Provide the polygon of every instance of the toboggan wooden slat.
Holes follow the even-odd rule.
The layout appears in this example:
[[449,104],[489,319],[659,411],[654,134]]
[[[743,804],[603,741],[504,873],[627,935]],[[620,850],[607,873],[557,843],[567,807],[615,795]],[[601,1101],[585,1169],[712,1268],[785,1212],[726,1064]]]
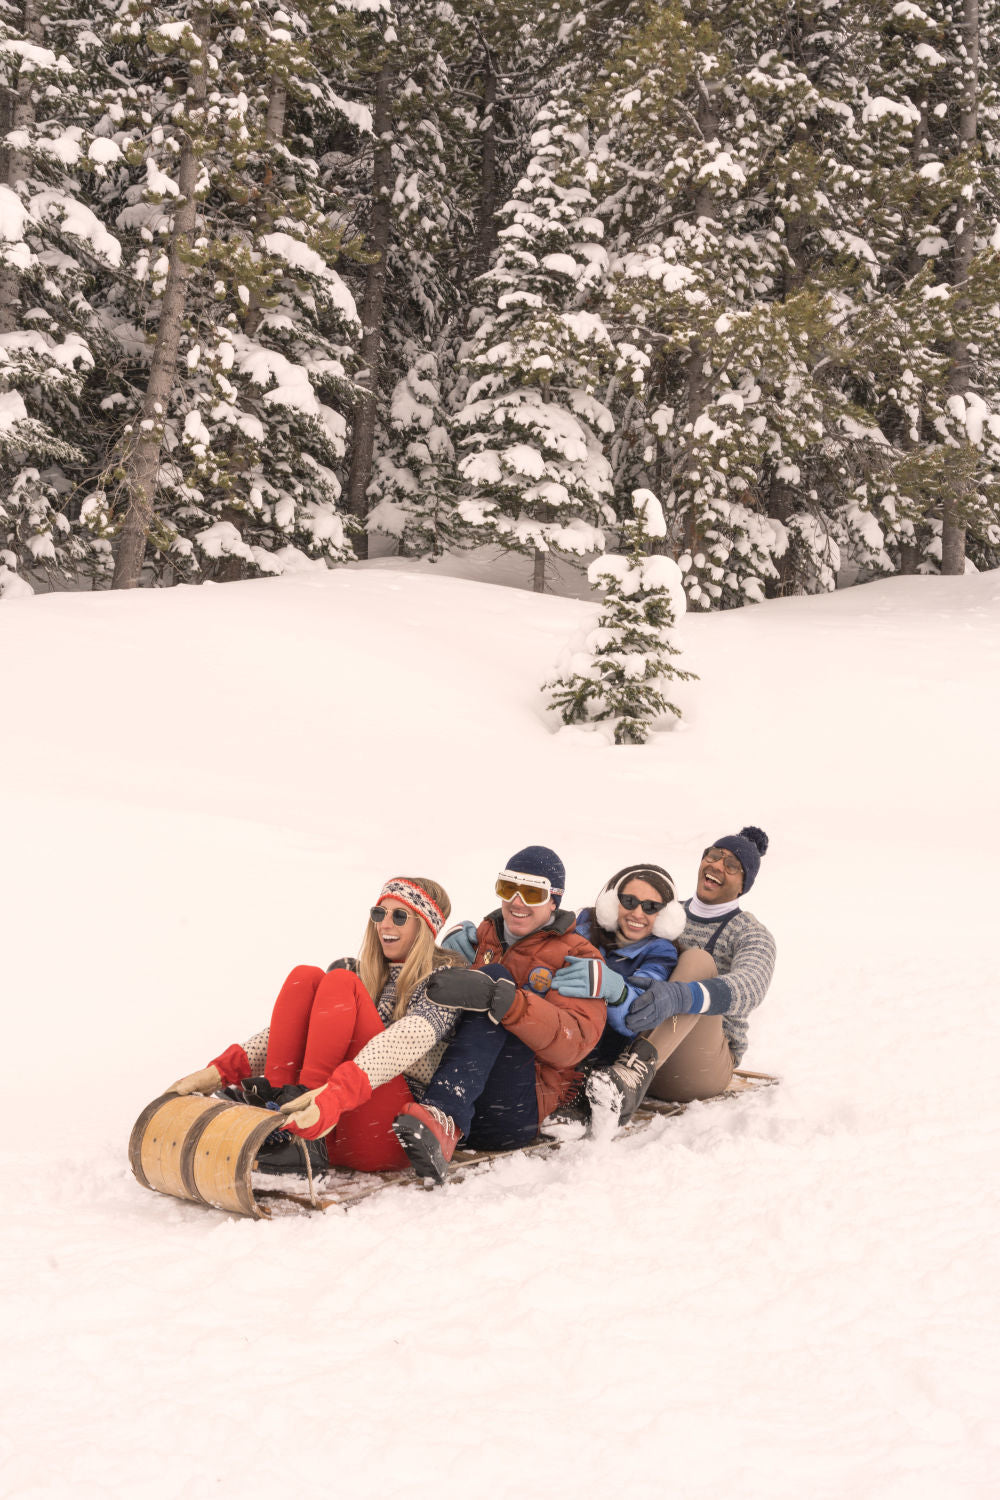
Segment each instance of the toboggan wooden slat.
[[143,1110],[132,1129],[129,1146],[129,1163],[138,1181],[147,1188],[186,1200],[256,1218],[269,1217],[269,1208],[255,1199],[250,1176],[259,1146],[278,1125],[274,1112],[205,1095],[162,1095]]

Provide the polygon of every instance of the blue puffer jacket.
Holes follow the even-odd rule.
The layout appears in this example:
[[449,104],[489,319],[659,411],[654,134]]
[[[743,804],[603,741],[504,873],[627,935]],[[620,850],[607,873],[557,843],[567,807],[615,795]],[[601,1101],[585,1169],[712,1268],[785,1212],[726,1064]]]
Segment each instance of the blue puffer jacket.
[[[673,942],[659,937],[651,937],[643,941],[609,949],[595,943],[606,964],[626,981],[626,989],[620,1003],[607,1005],[607,1025],[631,1041],[635,1034],[625,1026],[625,1018],[632,1003],[645,987],[631,982],[637,978],[650,983],[669,979],[677,962],[679,952]],[[591,909],[586,909],[577,916],[576,931],[592,942],[593,913]]]

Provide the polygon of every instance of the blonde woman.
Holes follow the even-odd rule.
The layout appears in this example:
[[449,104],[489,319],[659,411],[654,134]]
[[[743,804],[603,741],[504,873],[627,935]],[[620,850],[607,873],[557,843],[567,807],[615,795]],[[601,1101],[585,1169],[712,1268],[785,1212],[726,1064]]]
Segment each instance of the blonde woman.
[[[440,884],[422,877],[394,877],[386,882],[370,915],[357,959],[339,959],[328,972],[312,966],[297,966],[288,976],[275,1003],[269,1027],[242,1046],[234,1045],[202,1070],[171,1085],[173,1093],[212,1092],[225,1085],[240,1085],[251,1102],[280,1106],[282,1127],[314,1144],[308,1147],[314,1171],[333,1165],[369,1171],[408,1166],[408,1159],[390,1127],[401,1110],[422,1096],[454,1032],[461,1012],[435,1005],[426,995],[427,982],[434,969],[465,962],[434,942],[450,913],[450,900]],[[259,1157],[262,1170],[305,1170],[301,1148],[288,1138],[262,1148]]]

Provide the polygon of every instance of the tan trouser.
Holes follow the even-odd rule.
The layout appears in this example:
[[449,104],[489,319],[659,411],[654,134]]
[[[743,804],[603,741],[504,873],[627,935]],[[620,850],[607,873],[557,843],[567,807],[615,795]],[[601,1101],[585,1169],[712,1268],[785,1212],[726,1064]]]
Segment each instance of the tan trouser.
[[728,1087],[732,1077],[734,1066],[719,1016],[700,1016],[682,1015],[668,1019],[648,1037],[656,1048],[662,1062],[647,1092],[654,1098],[672,1102],[685,1103],[718,1095]]

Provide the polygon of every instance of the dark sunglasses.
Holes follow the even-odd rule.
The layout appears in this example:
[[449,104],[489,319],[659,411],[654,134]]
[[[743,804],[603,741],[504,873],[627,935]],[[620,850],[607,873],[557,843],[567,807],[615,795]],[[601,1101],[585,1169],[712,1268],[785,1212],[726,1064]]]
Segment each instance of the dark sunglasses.
[[397,907],[388,912],[386,908],[376,905],[370,909],[370,918],[376,925],[382,923],[387,915],[391,915],[392,923],[398,927],[404,926],[409,918],[410,914],[408,910],[402,907]]
[[632,894],[623,894],[618,896],[619,904],[630,912],[641,906],[645,914],[650,915],[662,911],[666,905],[664,901],[646,900],[641,900]]

